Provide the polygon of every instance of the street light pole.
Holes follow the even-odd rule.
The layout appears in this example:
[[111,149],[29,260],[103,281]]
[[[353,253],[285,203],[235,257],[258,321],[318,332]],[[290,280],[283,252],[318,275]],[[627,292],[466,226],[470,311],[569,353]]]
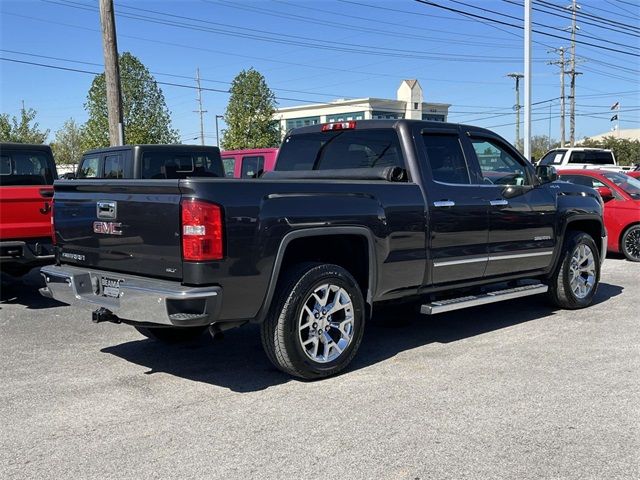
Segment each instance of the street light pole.
[[222,115],[215,115],[215,119],[216,137],[216,145],[219,149],[220,146],[219,137],[219,131],[218,118],[222,119],[225,117]]
[[524,0],[524,157],[531,161],[531,78],[532,74],[531,61],[531,0]]

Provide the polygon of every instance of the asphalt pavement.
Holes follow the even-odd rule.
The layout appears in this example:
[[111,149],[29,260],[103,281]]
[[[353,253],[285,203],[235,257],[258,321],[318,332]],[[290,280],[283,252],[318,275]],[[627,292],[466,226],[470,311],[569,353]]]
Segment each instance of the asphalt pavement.
[[141,479],[145,478],[272,479],[640,479],[640,265],[615,257],[606,260],[595,304],[587,310],[563,311],[551,308],[542,297],[532,297],[429,317],[412,314],[405,309],[386,309],[368,323],[361,349],[349,370],[337,377],[315,382],[294,381],[271,366],[262,350],[256,326],[229,331],[221,341],[205,336],[189,345],[167,346],[147,340],[129,326],[91,323],[90,314],[39,296],[37,271],[22,282],[3,283],[0,304],[0,478]]

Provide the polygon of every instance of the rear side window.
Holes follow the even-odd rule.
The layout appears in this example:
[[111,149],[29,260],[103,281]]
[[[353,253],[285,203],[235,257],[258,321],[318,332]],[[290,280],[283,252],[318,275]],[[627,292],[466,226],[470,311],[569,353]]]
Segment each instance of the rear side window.
[[258,178],[262,174],[264,167],[264,156],[245,156],[242,160],[241,174],[241,178]]
[[392,129],[373,129],[371,130],[350,130],[310,133],[290,136],[286,139],[279,153],[276,169],[281,171],[304,170],[354,169],[393,166],[405,168],[397,133]]
[[234,175],[235,163],[235,158],[231,157],[223,157],[222,159],[225,175],[227,177],[233,177]]
[[148,179],[181,179],[191,177],[225,177],[225,173],[222,161],[219,156],[199,152],[191,153],[186,153],[165,152],[160,151],[156,152],[145,152],[142,159],[142,165],[141,178]]
[[105,157],[104,170],[104,178],[113,179],[117,179],[124,178],[124,161],[122,155],[113,155]]
[[471,184],[469,171],[466,160],[463,153],[462,147],[456,135],[422,135],[427,154],[427,158],[432,174],[434,180],[438,182],[452,184]]
[[611,152],[591,152],[587,152],[586,160],[588,161],[586,163],[598,165],[613,165],[614,163],[613,157]]
[[98,176],[99,160],[99,156],[91,156],[83,158],[77,175],[78,178],[95,178]]
[[54,175],[47,155],[41,152],[13,151],[3,150],[0,156],[0,185],[9,186],[38,185],[49,185],[53,183]]
[[586,152],[582,151],[574,151],[576,152],[572,152],[568,163],[575,163],[582,164],[587,163],[587,157]]

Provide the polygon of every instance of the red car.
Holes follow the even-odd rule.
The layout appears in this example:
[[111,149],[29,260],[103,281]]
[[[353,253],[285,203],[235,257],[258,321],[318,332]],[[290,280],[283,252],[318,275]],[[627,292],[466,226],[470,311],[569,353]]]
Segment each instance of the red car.
[[629,171],[625,173],[633,178],[640,179],[640,170],[637,170],[633,171]]
[[0,271],[15,276],[22,276],[34,267],[52,263],[54,258],[52,239],[51,215],[53,195],[53,181],[58,178],[51,150],[48,145],[40,145],[0,143]]
[[262,149],[230,150],[221,152],[221,155],[227,177],[242,178],[257,178],[264,172],[270,171],[274,169],[278,152],[278,148],[266,148]]
[[559,179],[591,187],[598,190],[605,204],[604,213],[605,226],[608,233],[608,251],[623,253],[628,260],[640,263],[640,180],[625,174],[601,170],[584,170],[563,170]]

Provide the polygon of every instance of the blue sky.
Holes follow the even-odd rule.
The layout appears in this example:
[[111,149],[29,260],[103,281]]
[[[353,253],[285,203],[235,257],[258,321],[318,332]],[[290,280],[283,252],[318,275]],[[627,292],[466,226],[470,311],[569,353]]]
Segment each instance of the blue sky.
[[[505,74],[523,71],[521,31],[508,25],[492,23],[410,0],[274,0],[146,1],[114,0],[120,53],[128,50],[141,59],[159,81],[194,86],[195,69],[199,66],[203,87],[219,91],[203,91],[206,143],[215,144],[214,116],[225,112],[230,81],[240,70],[252,67],[263,73],[282,106],[322,102],[338,98],[393,97],[402,78],[419,78],[427,101],[451,103],[450,121],[470,123],[490,128],[514,141],[514,82]],[[618,51],[577,44],[578,59],[576,138],[606,132],[612,127],[610,105],[620,101],[621,128],[640,128],[640,36],[628,34],[640,26],[639,0],[583,0],[578,40]],[[102,71],[103,58],[97,0],[0,0],[0,58],[95,72]],[[38,111],[39,126],[56,131],[69,116],[82,123],[87,119],[83,106],[93,75],[0,60],[0,111],[17,115],[22,102]],[[547,63],[558,58],[549,48],[567,46],[569,42],[537,33],[533,37],[533,94],[534,107],[533,133],[559,137],[559,69]],[[199,135],[199,122],[195,89],[161,85],[175,126],[186,143]],[[432,0],[439,5],[512,24],[522,24],[522,0]],[[547,0],[533,4],[541,11],[532,12],[538,30],[566,38],[570,20],[552,5],[567,5],[570,1]]]

